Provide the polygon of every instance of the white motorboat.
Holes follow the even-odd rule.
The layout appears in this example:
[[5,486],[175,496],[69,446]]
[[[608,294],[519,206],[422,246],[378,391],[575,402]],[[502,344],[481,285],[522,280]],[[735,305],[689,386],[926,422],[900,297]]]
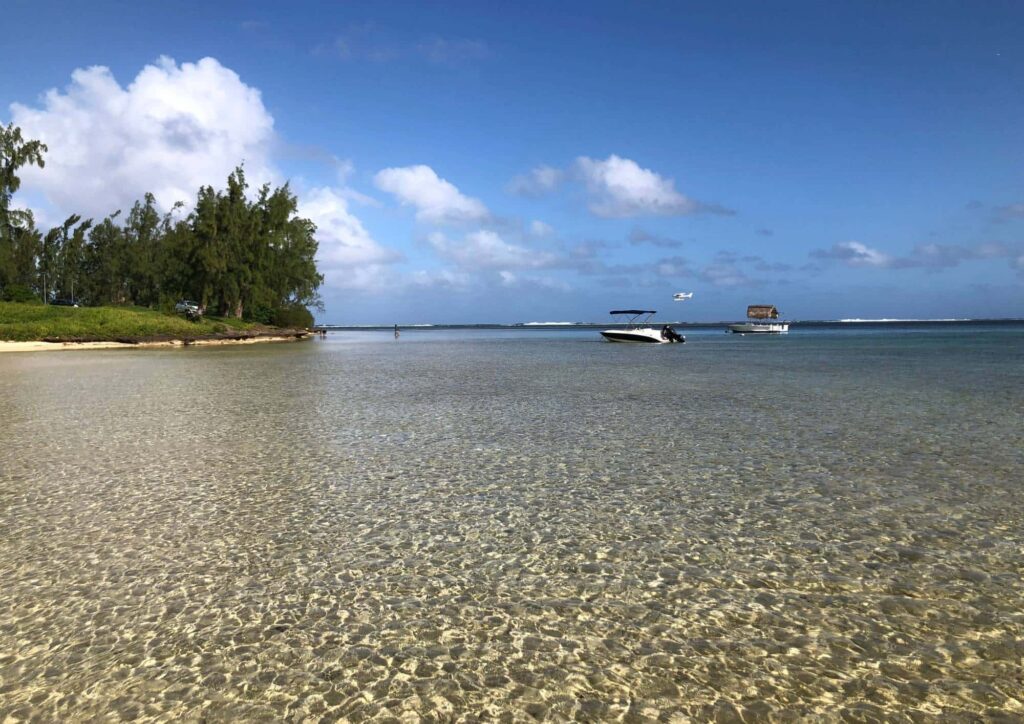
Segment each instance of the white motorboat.
[[757,334],[777,334],[788,333],[789,327],[789,321],[778,321],[779,313],[775,305],[750,305],[747,309],[747,316],[750,321],[728,325],[728,329],[733,333],[744,334],[750,333]]
[[649,322],[656,312],[652,310],[614,310],[609,313],[615,315],[628,315],[630,318],[627,324],[621,328],[604,330],[600,333],[607,340],[611,342],[652,343],[658,344],[679,343],[685,342],[685,337],[679,334],[669,325],[664,325],[659,328]]

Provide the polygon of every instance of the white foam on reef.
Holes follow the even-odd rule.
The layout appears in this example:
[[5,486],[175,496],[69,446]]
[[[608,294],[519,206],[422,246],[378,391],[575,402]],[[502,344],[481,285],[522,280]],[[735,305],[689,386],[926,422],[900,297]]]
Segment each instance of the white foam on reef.
[[883,322],[887,323],[900,322],[958,322],[973,321],[968,318],[940,318],[938,319],[890,318],[868,319],[854,318],[848,319],[840,319],[839,322],[846,323],[876,323]]
[[573,326],[577,323],[571,322],[527,322],[522,326]]

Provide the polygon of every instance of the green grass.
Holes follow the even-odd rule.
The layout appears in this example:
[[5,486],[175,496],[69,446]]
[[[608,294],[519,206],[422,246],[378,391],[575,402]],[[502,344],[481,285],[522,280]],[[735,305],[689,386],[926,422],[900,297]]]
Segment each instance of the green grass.
[[0,302],[0,340],[17,341],[29,341],[49,339],[68,341],[114,341],[125,340],[138,341],[155,338],[181,339],[228,333],[233,331],[263,329],[260,325],[229,318],[205,317],[200,322],[191,322],[180,316],[138,307],[86,307],[80,308],[35,304]]

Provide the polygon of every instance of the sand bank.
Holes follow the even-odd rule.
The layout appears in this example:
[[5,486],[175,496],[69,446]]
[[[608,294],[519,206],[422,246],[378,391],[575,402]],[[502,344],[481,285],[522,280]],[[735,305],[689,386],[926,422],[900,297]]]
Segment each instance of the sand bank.
[[310,338],[311,334],[292,333],[279,335],[259,335],[222,338],[153,340],[134,342],[96,341],[73,342],[51,341],[0,341],[0,352],[26,352],[64,350],[109,349],[127,349],[225,345],[296,341]]

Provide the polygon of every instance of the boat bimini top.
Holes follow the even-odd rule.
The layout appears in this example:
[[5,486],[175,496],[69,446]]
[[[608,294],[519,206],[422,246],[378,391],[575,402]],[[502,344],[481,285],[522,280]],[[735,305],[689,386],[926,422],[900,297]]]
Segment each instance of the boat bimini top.
[[631,326],[638,326],[647,323],[654,314],[656,314],[656,310],[613,310],[608,313],[612,315],[628,315],[631,317],[628,323]]

